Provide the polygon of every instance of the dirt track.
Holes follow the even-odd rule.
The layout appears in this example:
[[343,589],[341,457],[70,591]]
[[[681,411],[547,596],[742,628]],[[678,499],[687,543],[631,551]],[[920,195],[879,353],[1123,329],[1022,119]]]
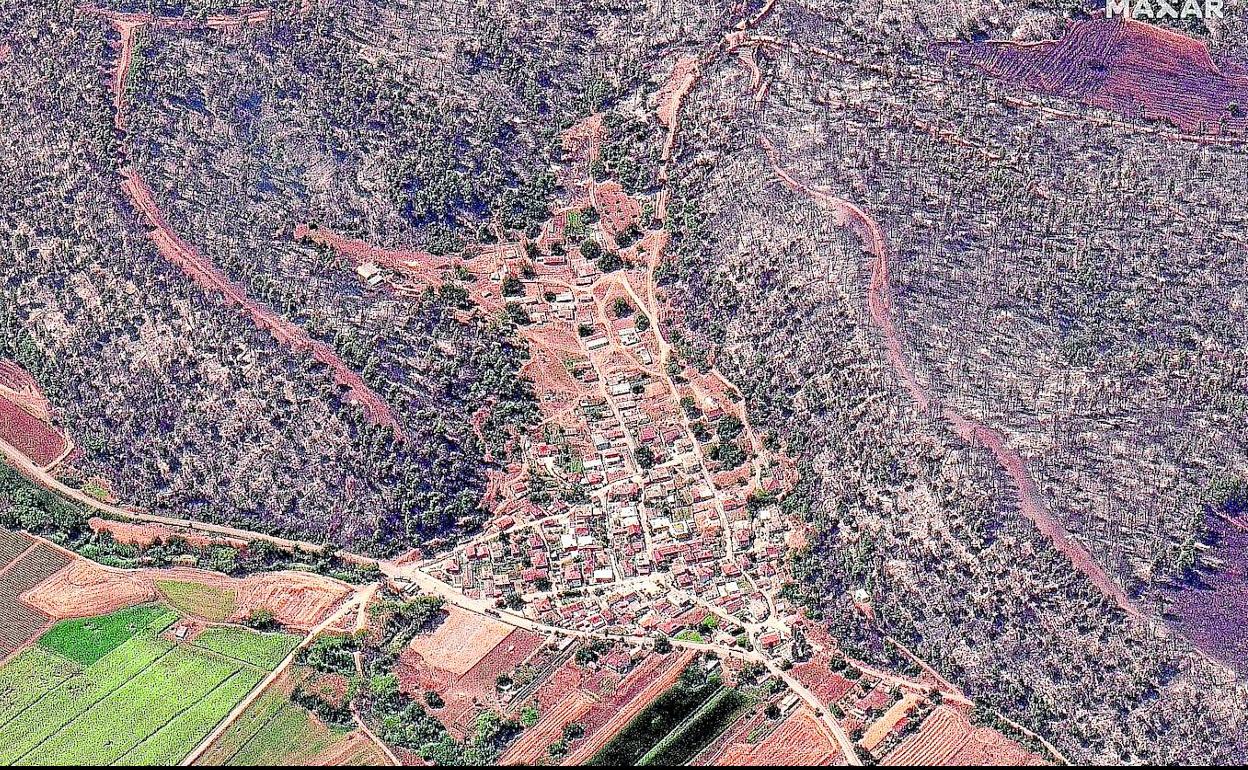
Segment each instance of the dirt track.
[[267,330],[280,343],[295,350],[310,352],[313,357],[331,369],[336,383],[348,390],[348,398],[359,403],[373,422],[391,427],[401,434],[401,429],[388,404],[365,383],[362,378],[343,361],[329,344],[311,338],[306,331],[276,314],[269,308],[250,297],[242,287],[232,281],[196,249],[177,234],[162,215],[150,188],[133,168],[125,168],[123,188],[153,229],[151,236],[163,256],[206,289],[221,293],[226,300],[244,310],[260,328]]
[[1077,542],[1049,510],[1019,454],[1007,446],[1005,436],[997,430],[970,419],[952,407],[936,403],[929,391],[919,380],[905,357],[904,342],[894,323],[890,298],[888,248],[880,226],[856,204],[801,181],[781,166],[774,147],[764,136],[762,142],[777,176],[791,189],[812,199],[833,211],[839,223],[853,226],[872,255],[871,278],[867,294],[870,316],[881,333],[889,362],[919,410],[925,412],[934,407],[963,441],[989,449],[1014,484],[1020,512],[1035,524],[1060,552],[1104,594],[1130,615],[1139,617],[1141,612],[1085,548]]

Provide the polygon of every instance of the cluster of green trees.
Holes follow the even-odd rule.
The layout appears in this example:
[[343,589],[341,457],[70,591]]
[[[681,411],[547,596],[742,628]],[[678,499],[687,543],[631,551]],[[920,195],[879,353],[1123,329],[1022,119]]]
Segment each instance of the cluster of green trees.
[[46,538],[99,563],[122,568],[171,566],[182,557],[194,557],[199,567],[237,576],[284,569],[305,569],[357,584],[370,582],[376,578],[376,566],[346,560],[329,546],[317,553],[287,551],[265,540],[254,540],[241,548],[221,543],[204,545],[191,543],[184,538],[176,536],[159,539],[146,546],[119,543],[108,530],[96,532],[89,525],[90,513],[77,504],[35,485],[9,466],[0,464],[0,525],[8,529],[28,531]]

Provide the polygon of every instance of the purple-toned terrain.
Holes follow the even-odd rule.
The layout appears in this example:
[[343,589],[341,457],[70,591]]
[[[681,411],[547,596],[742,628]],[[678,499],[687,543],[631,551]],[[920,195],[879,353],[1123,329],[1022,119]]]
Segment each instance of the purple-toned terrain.
[[1046,94],[1073,99],[1116,112],[1125,117],[1162,121],[1188,133],[1248,132],[1248,78],[1229,65],[1224,69],[1213,62],[1205,43],[1161,28],[1129,20],[1095,18],[1071,23],[1061,39],[1028,43],[997,41],[950,42],[933,46],[934,53],[954,63],[972,64],[998,78]]
[[1216,517],[1210,522],[1218,541],[1213,553],[1226,566],[1215,572],[1206,570],[1195,574],[1184,583],[1167,590],[1166,596],[1170,603],[1167,614],[1171,624],[1207,654],[1226,663],[1240,673],[1248,673],[1248,636],[1243,625],[1248,618],[1248,530]]

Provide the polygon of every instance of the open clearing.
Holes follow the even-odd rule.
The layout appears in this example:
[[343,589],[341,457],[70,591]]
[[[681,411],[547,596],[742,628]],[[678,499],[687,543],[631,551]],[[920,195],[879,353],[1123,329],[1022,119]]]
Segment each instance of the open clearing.
[[431,633],[415,635],[408,648],[438,668],[461,676],[467,672],[508,636],[513,629],[506,624],[469,613],[451,606],[447,615]]
[[237,578],[201,569],[185,568],[124,570],[106,567],[84,559],[74,559],[71,564],[26,594],[25,600],[31,607],[55,618],[79,617],[103,614],[128,606],[164,597],[181,611],[214,622],[241,622],[256,610],[267,610],[285,627],[307,631],[329,614],[351,590],[344,584],[316,573],[286,570]]
[[216,622],[224,621],[234,613],[237,607],[237,598],[234,591],[193,582],[157,580],[156,583],[159,590],[173,606],[182,612]]
[[259,634],[241,629],[209,629],[207,643],[175,643],[163,633],[178,621],[178,615],[163,605],[124,609],[110,616],[62,623],[0,669],[0,731],[7,737],[0,747],[0,764],[175,764],[189,753],[265,675],[278,652],[289,650],[294,638],[283,634]]

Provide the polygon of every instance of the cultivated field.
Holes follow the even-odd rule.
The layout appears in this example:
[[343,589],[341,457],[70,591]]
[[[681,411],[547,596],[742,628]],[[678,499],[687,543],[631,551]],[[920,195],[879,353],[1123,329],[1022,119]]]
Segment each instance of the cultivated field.
[[794,766],[840,764],[838,750],[821,728],[817,719],[809,710],[803,707],[795,711],[777,725],[762,724],[730,745],[724,747],[717,756],[707,758],[709,764],[724,766],[788,765]]
[[942,705],[935,709],[918,730],[903,741],[881,761],[886,765],[939,765],[954,766],[977,765],[1023,765],[1044,764],[1044,760],[989,727],[974,727],[963,710],[947,705]]
[[430,633],[416,635],[407,648],[426,661],[435,662],[437,668],[462,676],[512,632],[512,627],[500,622],[481,617],[454,607],[449,607],[447,616]]
[[40,466],[48,466],[62,454],[69,444],[64,437],[49,426],[4,396],[0,394],[0,439],[14,447]]
[[[502,708],[495,682],[499,674],[509,674],[537,653],[545,641],[541,635],[522,629],[514,629],[486,618],[452,610],[445,621],[429,634],[418,635],[402,654],[396,671],[404,691],[418,696],[428,690],[439,692],[446,705],[433,713],[452,734],[461,738],[471,733],[474,719],[483,706]],[[443,659],[443,649],[451,656]]]
[[195,642],[179,643],[167,631],[178,624],[178,615],[164,605],[147,605],[119,611],[109,616],[62,622],[0,670],[0,730],[7,738],[0,746],[0,764],[176,764],[202,740],[296,642],[293,636],[278,634],[264,635],[239,629],[208,629]]
[[157,580],[156,585],[158,590],[173,607],[183,613],[195,616],[209,621],[222,622],[231,617],[237,609],[237,601],[235,592],[227,588],[221,588],[190,581]]
[[229,728],[221,734],[197,761],[197,765],[263,766],[286,765],[384,765],[384,758],[375,744],[359,730],[347,732],[331,729],[310,713],[290,700],[290,694],[305,673],[296,671],[282,676],[251,704]]
[[0,530],[0,659],[9,656],[49,624],[51,617],[23,600],[23,595],[69,563],[70,558],[59,551],[43,543],[37,543],[23,535]]
[[344,584],[313,573],[290,571],[257,574],[241,578],[193,568],[118,570],[79,559],[28,594],[26,599],[31,606],[57,618],[97,615],[151,599],[164,598],[183,612],[210,621],[240,622],[256,610],[268,610],[282,626],[306,631],[325,617],[350,591]]

